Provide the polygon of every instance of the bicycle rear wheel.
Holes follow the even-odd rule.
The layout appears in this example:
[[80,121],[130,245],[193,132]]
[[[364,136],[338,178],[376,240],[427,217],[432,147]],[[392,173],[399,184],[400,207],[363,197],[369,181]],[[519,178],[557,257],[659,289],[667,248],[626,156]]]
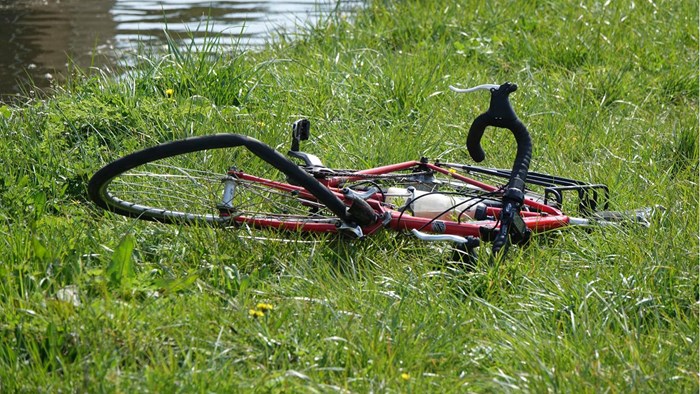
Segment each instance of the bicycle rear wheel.
[[321,231],[333,231],[340,218],[345,218],[346,206],[330,191],[296,165],[265,144],[249,137],[233,134],[218,134],[170,142],[130,154],[107,165],[97,172],[89,182],[88,190],[91,200],[104,209],[129,217],[172,224],[204,224],[220,226],[247,224],[259,227],[270,227],[294,230]]

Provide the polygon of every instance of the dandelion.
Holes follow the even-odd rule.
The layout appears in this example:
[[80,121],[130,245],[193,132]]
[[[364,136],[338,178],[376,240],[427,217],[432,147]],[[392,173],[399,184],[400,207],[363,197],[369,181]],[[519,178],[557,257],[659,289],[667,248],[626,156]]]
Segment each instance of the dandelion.
[[166,97],[168,98],[172,98],[173,94],[174,94],[174,90],[172,89],[166,89],[165,92]]
[[249,310],[249,314],[250,316],[255,318],[262,317],[264,316],[266,312],[270,311],[273,309],[273,305],[268,303],[258,303],[255,307],[255,308]]
[[408,381],[410,379],[410,375],[409,374],[404,372],[404,373],[401,374],[401,378],[404,380]]

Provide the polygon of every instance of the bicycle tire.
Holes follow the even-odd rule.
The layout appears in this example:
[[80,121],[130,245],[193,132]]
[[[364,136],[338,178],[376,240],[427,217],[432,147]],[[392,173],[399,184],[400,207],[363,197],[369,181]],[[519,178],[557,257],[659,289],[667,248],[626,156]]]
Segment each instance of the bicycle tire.
[[[215,134],[169,142],[135,152],[108,164],[95,173],[88,184],[89,198],[100,207],[124,216],[170,224],[189,224],[200,223],[222,226],[244,223],[251,223],[264,227],[270,227],[329,231],[338,220],[347,218],[345,204],[328,189],[298,166],[267,145],[253,138],[236,134]],[[262,170],[264,177],[242,175],[234,180],[238,184],[234,210],[228,209],[228,215],[221,215],[221,199],[223,195],[222,179],[232,178],[227,170],[234,167],[242,174],[234,159],[241,159],[250,170],[247,174]],[[300,191],[308,192],[302,198]]]

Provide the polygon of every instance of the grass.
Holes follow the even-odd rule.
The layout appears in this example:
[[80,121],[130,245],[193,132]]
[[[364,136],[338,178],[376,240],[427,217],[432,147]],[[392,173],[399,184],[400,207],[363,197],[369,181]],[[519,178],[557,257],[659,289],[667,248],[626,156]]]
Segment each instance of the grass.
[[[165,53],[145,53],[138,66],[112,73],[77,73],[51,97],[0,108],[0,164],[0,341],[0,392],[336,392],[501,392],[698,392],[698,7],[696,2],[480,2],[375,0],[349,20],[334,14],[291,41],[282,36],[262,51],[209,54],[171,45]],[[289,124],[303,115],[312,120],[312,139],[303,147],[334,167],[364,167],[424,157],[470,162],[464,144],[470,121],[485,108],[486,94],[453,95],[446,88],[451,84],[499,83],[508,80],[520,84],[511,101],[533,134],[534,154],[531,169],[609,184],[614,210],[661,204],[668,209],[648,229],[612,228],[538,236],[529,247],[512,251],[506,263],[469,274],[445,268],[436,270],[450,254],[442,248],[385,232],[364,242],[344,243],[327,236],[290,243],[254,240],[233,232],[142,223],[103,213],[86,200],[86,181],[100,167],[126,153],[172,139],[219,132],[248,134],[282,150],[289,144]],[[484,138],[487,166],[508,167],[515,151],[510,135],[492,130]],[[257,318],[250,314],[260,302],[274,306]]]

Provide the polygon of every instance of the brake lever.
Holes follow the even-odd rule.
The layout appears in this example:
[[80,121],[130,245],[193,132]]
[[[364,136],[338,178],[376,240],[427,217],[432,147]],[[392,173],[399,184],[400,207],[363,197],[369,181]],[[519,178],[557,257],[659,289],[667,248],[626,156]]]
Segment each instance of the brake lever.
[[494,255],[497,255],[503,248],[504,250],[503,256],[507,251],[509,243],[509,236],[511,231],[511,227],[515,221],[515,218],[520,216],[518,212],[520,210],[512,203],[508,203],[503,206],[500,219],[501,222],[499,230],[492,243],[492,251]]
[[470,88],[458,88],[452,85],[449,86],[450,89],[455,92],[460,93],[468,93],[480,90],[498,90],[500,86],[501,85],[491,84],[483,84]]
[[[520,214],[520,210],[524,201],[524,196],[522,192],[512,187],[506,191],[503,197],[504,204],[500,215],[501,224],[498,232],[493,240],[492,250],[495,256],[504,248],[506,253],[509,244],[523,244],[529,241],[531,233]],[[506,255],[503,252],[501,256]]]

